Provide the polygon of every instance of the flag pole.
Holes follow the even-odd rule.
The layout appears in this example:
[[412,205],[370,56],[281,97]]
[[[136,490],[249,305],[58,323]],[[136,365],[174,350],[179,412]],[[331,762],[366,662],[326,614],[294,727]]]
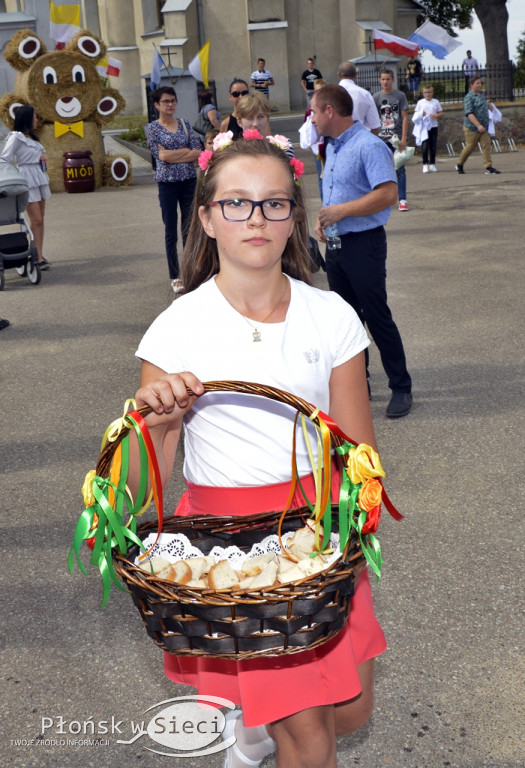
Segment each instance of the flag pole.
[[[169,48],[168,49],[168,76],[173,86],[175,86],[180,78],[182,77],[182,73],[175,80],[169,71],[169,68],[171,68],[171,60]],[[165,69],[166,67],[162,55],[158,49],[155,42],[153,42],[154,49],[161,58],[163,62]]]

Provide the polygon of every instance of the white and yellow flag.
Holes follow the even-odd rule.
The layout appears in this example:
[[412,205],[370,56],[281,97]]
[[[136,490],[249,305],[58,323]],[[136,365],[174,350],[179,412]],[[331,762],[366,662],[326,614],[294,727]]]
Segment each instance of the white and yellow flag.
[[81,28],[81,11],[80,4],[64,5],[56,5],[50,1],[50,38],[62,46],[71,39]]
[[199,51],[189,64],[188,68],[193,77],[197,80],[203,82],[205,89],[209,87],[208,73],[209,59],[209,52],[210,42],[208,40]]

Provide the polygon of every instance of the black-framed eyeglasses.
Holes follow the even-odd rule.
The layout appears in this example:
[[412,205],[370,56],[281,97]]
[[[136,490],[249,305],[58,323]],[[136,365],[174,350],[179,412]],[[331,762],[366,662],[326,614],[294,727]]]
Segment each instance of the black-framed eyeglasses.
[[172,105],[177,103],[176,100],[177,99],[163,99],[158,103],[163,104]]
[[227,221],[238,222],[247,221],[252,215],[256,207],[260,208],[263,216],[266,220],[273,221],[283,221],[289,219],[292,213],[293,208],[296,204],[294,200],[283,198],[273,198],[257,201],[241,198],[213,201],[207,204],[212,207],[220,204],[223,216]]
[[248,90],[239,91],[237,90],[235,91],[231,91],[230,94],[232,96],[235,98],[250,94]]

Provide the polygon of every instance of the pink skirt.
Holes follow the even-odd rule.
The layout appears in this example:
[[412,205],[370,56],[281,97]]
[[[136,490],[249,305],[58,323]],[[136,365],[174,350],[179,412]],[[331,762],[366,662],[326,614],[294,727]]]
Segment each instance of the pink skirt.
[[[368,574],[365,569],[358,581],[352,601],[348,622],[335,638],[317,648],[296,654],[241,661],[231,661],[201,657],[186,658],[164,653],[164,666],[167,677],[175,682],[195,687],[199,694],[222,696],[242,707],[245,725],[249,727],[267,724],[311,707],[338,703],[354,698],[362,691],[357,666],[383,653],[386,648],[386,641],[382,630],[374,614],[373,603]],[[283,483],[264,487],[220,488],[190,485],[177,506],[176,514],[184,516],[191,514],[237,515],[255,514],[284,508],[288,495],[290,483]],[[309,498],[315,497],[312,475],[301,479]],[[303,506],[302,497],[298,491],[291,508]],[[340,482],[334,477],[333,498],[337,497]]]

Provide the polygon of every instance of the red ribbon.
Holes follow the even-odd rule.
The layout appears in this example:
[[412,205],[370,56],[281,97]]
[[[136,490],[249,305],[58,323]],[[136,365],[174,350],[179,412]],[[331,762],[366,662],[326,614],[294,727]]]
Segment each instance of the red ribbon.
[[[346,435],[334,421],[331,417],[324,413],[319,411],[318,415],[327,425],[332,432],[347,442],[356,446],[359,444]],[[398,521],[402,520],[404,516],[398,511],[387,495],[383,482],[381,478],[377,478],[383,487],[382,496],[382,500],[387,510],[394,519]]]
[[[158,531],[156,540],[153,546],[156,544],[161,534],[163,522],[163,491],[161,477],[155,450],[147,425],[143,417],[137,410],[127,412],[126,416],[133,420],[136,424],[140,431],[145,444],[148,456],[148,462],[150,466],[150,476],[153,495],[157,511],[158,523]],[[149,551],[153,548],[152,546]]]

